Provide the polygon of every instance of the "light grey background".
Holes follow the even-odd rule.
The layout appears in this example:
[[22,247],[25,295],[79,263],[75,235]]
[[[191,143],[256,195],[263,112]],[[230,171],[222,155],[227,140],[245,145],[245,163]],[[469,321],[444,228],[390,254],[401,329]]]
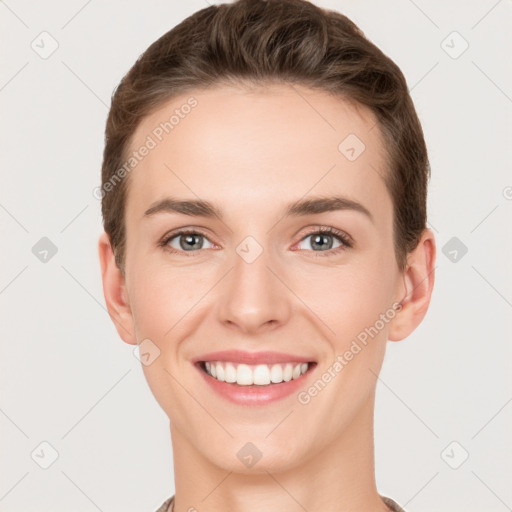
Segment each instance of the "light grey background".
[[[1,62],[0,207],[1,249],[0,300],[1,330],[0,387],[0,511],[153,511],[174,492],[171,445],[167,419],[150,392],[132,348],[119,338],[104,305],[96,243],[102,228],[99,202],[91,192],[99,185],[104,126],[113,88],[147,46],[191,13],[208,5],[203,1],[45,1],[8,0],[0,3]],[[391,496],[410,512],[439,511],[504,511],[512,508],[512,433],[511,321],[512,201],[511,144],[512,138],[511,1],[333,1],[315,2],[346,14],[399,65],[405,74],[424,129],[432,167],[429,201],[429,225],[435,230],[438,247],[435,288],[429,312],[420,327],[407,340],[390,343],[378,385],[375,427],[377,485],[381,494]],[[51,240],[58,252],[44,264],[31,250],[44,236]],[[56,461],[45,470],[39,465],[51,462],[51,450],[45,441],[59,453]],[[39,55],[51,48],[51,37],[59,46],[47,59]],[[468,247],[453,260],[453,243]],[[466,40],[470,46],[459,56]]]

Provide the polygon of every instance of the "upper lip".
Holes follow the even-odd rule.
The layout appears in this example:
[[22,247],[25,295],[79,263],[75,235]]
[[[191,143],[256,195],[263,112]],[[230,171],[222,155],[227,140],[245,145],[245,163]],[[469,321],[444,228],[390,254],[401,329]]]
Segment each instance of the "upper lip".
[[313,358],[304,357],[296,355],[279,352],[263,351],[265,352],[249,352],[237,350],[223,350],[202,355],[193,359],[194,363],[206,361],[225,361],[249,364],[271,364],[276,363],[299,362],[303,363],[314,362]]

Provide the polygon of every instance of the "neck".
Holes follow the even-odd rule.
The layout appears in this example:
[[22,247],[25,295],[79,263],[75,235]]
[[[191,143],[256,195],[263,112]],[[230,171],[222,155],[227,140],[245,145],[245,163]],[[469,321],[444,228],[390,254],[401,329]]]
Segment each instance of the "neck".
[[299,512],[318,510],[325,512],[344,512],[389,511],[377,492],[374,473],[373,417],[374,393],[345,431],[331,444],[298,465],[284,471],[264,470],[256,474],[243,474],[217,466],[198,452],[183,433],[170,426],[173,451],[176,490],[174,512],[183,512],[196,509],[214,512],[233,511],[276,512],[284,510]]

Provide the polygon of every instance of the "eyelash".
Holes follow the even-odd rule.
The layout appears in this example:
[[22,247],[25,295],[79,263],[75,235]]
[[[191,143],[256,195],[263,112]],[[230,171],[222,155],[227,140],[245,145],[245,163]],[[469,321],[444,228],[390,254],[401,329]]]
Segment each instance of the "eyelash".
[[[323,257],[335,254],[339,252],[353,247],[352,239],[344,233],[332,227],[316,227],[304,235],[304,237],[299,241],[302,242],[307,237],[318,234],[324,234],[331,235],[338,239],[342,244],[342,246],[324,251],[314,251],[310,250],[310,252],[316,253],[315,256]],[[159,246],[172,253],[191,253],[193,254],[186,254],[187,257],[196,255],[194,253],[199,253],[201,250],[193,251],[189,251],[177,250],[168,246],[168,243],[175,238],[182,235],[196,234],[208,238],[205,234],[198,230],[179,230],[164,237],[164,239],[158,243]]]

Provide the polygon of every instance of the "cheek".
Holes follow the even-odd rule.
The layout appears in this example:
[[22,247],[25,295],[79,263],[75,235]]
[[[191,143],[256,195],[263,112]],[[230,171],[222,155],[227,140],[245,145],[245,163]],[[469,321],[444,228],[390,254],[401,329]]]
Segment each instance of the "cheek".
[[156,400],[165,411],[174,411],[175,417],[186,416],[186,406],[190,406],[190,398],[178,383],[186,368],[187,362],[183,362],[178,356],[181,345],[179,341],[186,338],[190,333],[191,325],[190,320],[195,319],[201,306],[200,299],[207,290],[206,283],[192,277],[187,268],[174,269],[164,268],[160,265],[153,265],[141,262],[140,267],[131,266],[130,300],[137,338],[140,341],[148,339],[155,345],[150,345],[152,361],[148,364],[143,364],[142,368],[147,382]]
[[130,270],[129,294],[131,308],[137,331],[143,338],[154,338],[156,344],[163,344],[164,340],[175,334],[174,329],[181,326],[200,299],[208,289],[208,283],[190,267],[173,268],[161,262],[152,262],[150,258],[140,258],[140,261],[134,258]]
[[363,330],[372,325],[391,307],[392,280],[390,274],[382,271],[380,267],[373,265],[348,265],[337,268],[323,268],[314,273],[296,273],[301,276],[292,287],[308,309],[324,323],[326,335],[342,348],[345,343],[349,342]]
[[175,297],[173,297],[173,289],[162,285],[149,279],[145,279],[143,275],[139,275],[131,290],[131,308],[138,339],[151,338],[155,343],[160,344],[158,340],[162,339],[167,331],[171,328],[172,314],[172,310],[168,307],[175,302]]

